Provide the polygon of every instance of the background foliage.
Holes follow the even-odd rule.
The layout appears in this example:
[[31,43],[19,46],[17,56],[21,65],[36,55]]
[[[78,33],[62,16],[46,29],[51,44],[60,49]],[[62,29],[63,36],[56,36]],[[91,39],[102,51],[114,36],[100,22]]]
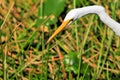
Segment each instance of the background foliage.
[[52,42],[45,46],[45,43],[49,37],[57,28],[62,22],[67,12],[74,8],[78,7],[82,7],[92,5],[102,5],[106,10],[107,14],[120,23],[120,1],[118,0],[80,0],[0,0],[0,79],[3,80],[14,80],[12,79],[19,80],[60,80],[94,80],[98,79],[105,80],[119,80],[120,76],[120,38],[113,33],[106,25],[101,22],[98,16],[94,14],[90,14],[83,17],[78,20],[74,23],[70,25],[67,29],[60,33]]

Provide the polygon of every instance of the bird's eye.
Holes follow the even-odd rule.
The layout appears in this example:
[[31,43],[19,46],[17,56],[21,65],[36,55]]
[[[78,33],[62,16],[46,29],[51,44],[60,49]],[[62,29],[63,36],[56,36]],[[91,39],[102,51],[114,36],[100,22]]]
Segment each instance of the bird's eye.
[[74,21],[74,19],[69,20],[72,21]]

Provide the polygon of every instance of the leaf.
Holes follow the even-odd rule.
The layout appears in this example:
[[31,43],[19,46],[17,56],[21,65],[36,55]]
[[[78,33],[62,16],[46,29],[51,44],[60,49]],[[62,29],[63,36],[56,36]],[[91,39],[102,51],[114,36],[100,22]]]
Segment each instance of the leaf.
[[[40,17],[37,21],[36,23],[38,27],[42,22],[44,22],[46,19],[45,25],[50,25],[56,23],[58,19],[58,17],[63,11],[64,10],[66,1],[64,0],[44,0],[43,5],[43,7],[40,7],[38,12],[38,16]],[[44,16],[41,16],[42,15]]]
[[72,71],[76,74],[77,74],[79,67],[79,61],[78,54],[74,52],[69,53],[67,56],[66,54],[63,60],[65,61],[63,61],[65,66],[66,66],[66,70],[68,71]]

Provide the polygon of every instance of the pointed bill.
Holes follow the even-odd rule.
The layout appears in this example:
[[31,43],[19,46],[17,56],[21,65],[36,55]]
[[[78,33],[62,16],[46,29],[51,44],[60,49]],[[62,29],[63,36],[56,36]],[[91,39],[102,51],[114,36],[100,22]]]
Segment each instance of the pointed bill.
[[65,28],[70,21],[71,20],[67,20],[63,22],[59,27],[52,35],[48,40],[46,43],[47,44],[59,33]]

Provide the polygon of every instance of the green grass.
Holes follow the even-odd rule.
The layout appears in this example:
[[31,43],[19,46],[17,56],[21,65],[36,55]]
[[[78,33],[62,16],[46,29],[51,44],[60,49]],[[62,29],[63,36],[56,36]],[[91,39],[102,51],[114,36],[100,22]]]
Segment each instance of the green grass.
[[[91,5],[101,5],[105,7],[106,11],[111,17],[117,21],[120,20],[119,14],[120,16],[120,1],[118,0],[114,1],[110,0],[109,1],[105,0],[100,1],[90,0],[91,1],[83,0],[66,0],[60,4],[65,6],[63,8],[59,7],[60,11],[59,12],[60,15],[57,15],[57,13],[51,14],[46,17],[44,16],[45,2],[41,0],[30,0],[26,1],[22,0],[2,0],[0,7],[0,44],[0,80],[20,80],[18,79],[27,80],[64,80],[62,79],[69,80],[94,80],[98,79],[105,80],[116,80],[120,78],[120,38],[114,34],[112,30],[102,23],[97,15],[93,14],[86,15],[75,22],[69,26],[62,32],[55,37],[49,44],[45,45],[45,43],[47,40],[53,33],[57,28],[61,22],[61,17],[63,21],[63,16],[71,9],[78,7],[86,6]],[[60,17],[55,17],[55,15],[58,16]],[[52,7],[50,5],[49,9]],[[60,13],[61,10],[61,15]]]

